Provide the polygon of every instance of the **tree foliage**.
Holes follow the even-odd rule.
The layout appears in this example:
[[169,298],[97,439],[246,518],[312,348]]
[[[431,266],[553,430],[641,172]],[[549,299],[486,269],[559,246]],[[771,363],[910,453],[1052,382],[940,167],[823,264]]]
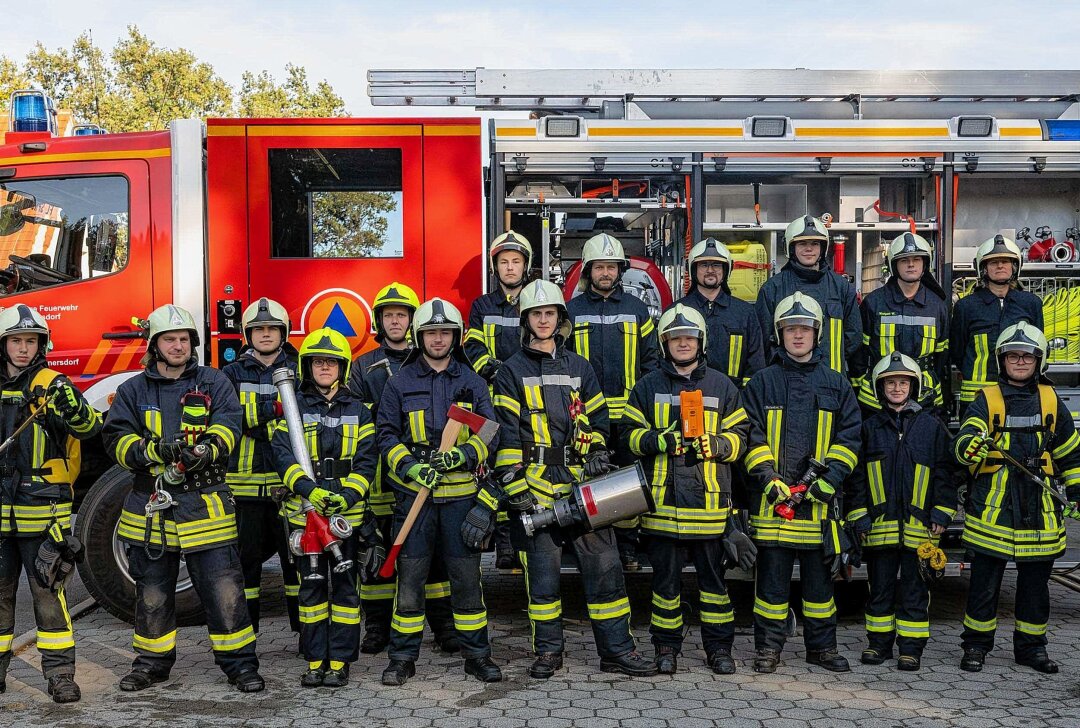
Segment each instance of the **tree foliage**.
[[243,117],[336,117],[346,115],[343,99],[335,93],[331,85],[326,80],[320,81],[313,90],[308,83],[306,71],[303,67],[286,64],[287,80],[278,85],[268,71],[263,70],[257,75],[247,71],[243,74],[237,106],[237,115]]
[[[397,203],[393,193],[366,191],[335,191],[316,193],[313,197],[312,224],[313,252],[315,257],[367,257],[376,254],[389,242],[388,237],[389,224],[387,215],[397,210]],[[385,251],[389,256],[396,251]]]

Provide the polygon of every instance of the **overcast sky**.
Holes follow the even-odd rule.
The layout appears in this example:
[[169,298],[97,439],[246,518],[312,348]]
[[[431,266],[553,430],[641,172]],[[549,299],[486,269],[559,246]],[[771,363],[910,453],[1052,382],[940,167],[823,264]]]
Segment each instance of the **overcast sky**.
[[167,3],[96,0],[92,3],[39,0],[9,11],[9,22],[0,24],[0,52],[20,62],[38,40],[51,49],[68,45],[79,33],[90,30],[97,45],[110,49],[128,24],[135,24],[160,46],[188,48],[235,86],[244,70],[267,70],[280,79],[287,61],[306,67],[310,79],[328,79],[354,115],[372,113],[366,98],[366,70],[373,68],[745,68],[960,69],[1080,69],[1080,2],[1032,0],[1027,2],[918,0],[882,3],[869,0],[773,0],[745,3],[606,0],[517,3],[399,1],[293,0],[187,0]]

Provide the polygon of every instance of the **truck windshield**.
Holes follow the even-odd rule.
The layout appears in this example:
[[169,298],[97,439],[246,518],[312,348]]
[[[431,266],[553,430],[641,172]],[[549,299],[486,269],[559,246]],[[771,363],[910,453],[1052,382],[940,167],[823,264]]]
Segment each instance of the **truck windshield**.
[[118,272],[127,265],[129,250],[129,220],[128,181],[122,176],[94,176],[88,177],[19,180],[0,183],[0,266],[7,264],[0,272],[0,296]]

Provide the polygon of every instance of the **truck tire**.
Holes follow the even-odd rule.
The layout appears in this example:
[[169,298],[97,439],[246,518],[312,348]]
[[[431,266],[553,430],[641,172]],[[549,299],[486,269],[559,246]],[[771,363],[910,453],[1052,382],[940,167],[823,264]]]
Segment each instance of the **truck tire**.
[[[135,616],[135,585],[128,572],[124,544],[118,540],[117,531],[122,506],[132,486],[132,474],[118,466],[113,466],[102,475],[88,491],[78,511],[73,528],[74,534],[83,542],[86,557],[78,566],[79,573],[90,595],[109,613],[133,625]],[[176,619],[179,626],[202,624],[205,618],[201,604],[187,574],[182,561],[176,595]]]

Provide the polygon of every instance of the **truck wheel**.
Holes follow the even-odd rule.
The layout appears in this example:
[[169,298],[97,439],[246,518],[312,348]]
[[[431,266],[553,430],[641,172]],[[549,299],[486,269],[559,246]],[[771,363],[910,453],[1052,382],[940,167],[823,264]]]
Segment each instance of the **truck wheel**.
[[[80,576],[92,597],[111,614],[129,623],[134,623],[135,585],[128,571],[125,545],[117,536],[119,520],[123,504],[132,486],[132,474],[116,465],[102,475],[87,493],[78,511],[73,530],[84,546],[86,557],[78,566]],[[176,593],[176,617],[178,626],[202,624],[205,620],[201,604],[189,578],[185,564],[181,561]]]

